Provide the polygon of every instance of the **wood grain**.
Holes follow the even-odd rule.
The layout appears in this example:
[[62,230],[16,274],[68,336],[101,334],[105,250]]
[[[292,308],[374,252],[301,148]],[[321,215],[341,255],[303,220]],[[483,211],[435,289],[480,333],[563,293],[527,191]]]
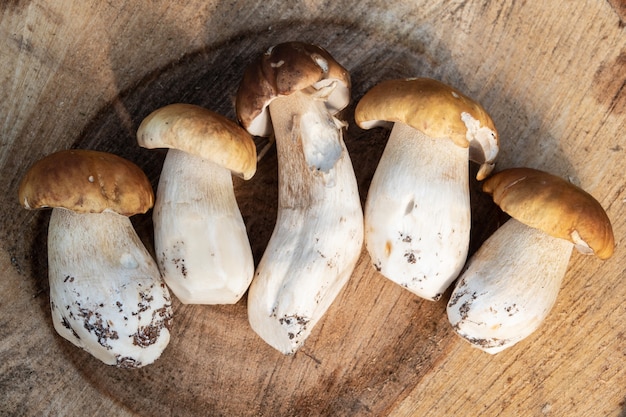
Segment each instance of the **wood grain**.
[[[231,1],[173,2],[123,2],[14,0],[0,4],[0,154],[1,199],[0,308],[0,415],[117,415],[203,415],[302,416],[306,415],[485,416],[626,416],[626,379],[625,270],[626,192],[626,30],[620,1],[542,1],[346,2],[329,6],[318,0],[292,3]],[[350,281],[300,352],[287,358],[269,348],[248,327],[244,300],[233,306],[188,306],[176,303],[172,342],[160,360],[148,367],[131,371],[107,367],[58,337],[52,329],[48,301],[46,250],[47,213],[21,210],[16,199],[18,182],[32,162],[56,150],[74,147],[111,151],[140,164],[156,187],[164,153],[138,148],[133,135],[141,119],[157,107],[177,101],[202,105],[232,118],[234,94],[245,65],[269,45],[288,40],[311,41],[327,48],[352,74],[354,103],[378,80],[408,76],[429,76],[449,83],[481,102],[493,117],[502,139],[498,167],[527,166],[548,170],[580,185],[601,201],[613,223],[617,246],[614,257],[605,262],[574,254],[556,306],[539,332],[495,357],[473,349],[452,332],[445,316],[445,299],[436,303],[420,300],[376,274],[365,251]],[[257,261],[260,257],[273,227],[276,210],[276,158],[270,151],[251,182],[236,181],[237,194]],[[387,137],[385,130],[362,131],[350,123],[346,136],[363,200]],[[505,219],[473,183],[472,252]],[[152,248],[151,221],[149,215],[132,218],[147,247]],[[351,123],[354,104],[343,115]]]

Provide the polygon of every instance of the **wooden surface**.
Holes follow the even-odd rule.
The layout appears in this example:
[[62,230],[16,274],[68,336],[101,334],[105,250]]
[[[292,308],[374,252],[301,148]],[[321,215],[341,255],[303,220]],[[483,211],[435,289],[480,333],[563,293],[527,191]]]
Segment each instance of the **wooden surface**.
[[[626,303],[624,234],[626,230],[626,9],[624,1],[403,1],[296,2],[192,1],[185,7],[175,2],[104,2],[92,0],[53,2],[17,0],[0,3],[0,151],[1,199],[0,309],[0,415],[185,416],[189,415],[260,416],[348,415],[441,416],[626,416]],[[176,302],[172,343],[156,364],[134,371],[107,367],[54,334],[50,319],[45,248],[48,213],[22,210],[16,200],[18,181],[32,162],[54,151],[74,147],[112,151],[141,165],[156,186],[163,153],[138,149],[133,137],[140,120],[157,107],[176,101],[199,104],[233,118],[233,96],[244,66],[267,46],[289,40],[311,41],[325,47],[352,73],[354,102],[379,80],[404,76],[429,76],[450,83],[481,102],[491,114],[502,137],[498,168],[528,166],[547,170],[576,182],[602,202],[613,223],[617,246],[614,257],[605,262],[574,254],[556,305],[544,325],[527,340],[493,357],[472,348],[453,333],[444,314],[446,298],[436,303],[421,300],[377,275],[364,252],[351,280],[300,352],[287,358],[269,348],[248,327],[244,301],[232,306],[184,306]],[[236,182],[237,192],[257,261],[274,223],[276,190],[275,153],[269,153],[250,182]],[[364,132],[350,124],[346,136],[363,198],[384,144],[386,131]],[[485,197],[474,192],[473,251],[503,219]],[[142,239],[151,248],[150,215],[133,218]],[[344,115],[350,123],[354,104]]]

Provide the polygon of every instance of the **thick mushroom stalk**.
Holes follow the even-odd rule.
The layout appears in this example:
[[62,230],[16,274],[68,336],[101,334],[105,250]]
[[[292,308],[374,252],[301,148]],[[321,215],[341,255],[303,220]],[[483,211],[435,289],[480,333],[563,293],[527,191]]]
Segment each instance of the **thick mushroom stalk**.
[[169,149],[164,162],[153,212],[155,248],[160,268],[168,285],[181,302],[188,304],[234,304],[240,299],[248,288],[254,273],[254,263],[246,229],[235,197],[231,172],[215,163],[176,149]]
[[[299,84],[292,77],[310,79],[293,91],[273,95],[268,100],[278,159],[279,201],[275,228],[258,266],[248,294],[248,311],[250,324],[254,331],[270,345],[284,354],[293,354],[305,341],[350,277],[361,252],[363,239],[363,217],[355,174],[342,135],[343,124],[333,116],[336,110],[329,106],[328,99],[349,85],[346,72],[324,51],[311,45],[293,43],[277,45],[263,57],[261,64],[266,69],[257,73],[291,71],[287,75],[274,77],[280,91],[282,87],[280,80],[289,80],[286,86]],[[241,122],[265,130],[261,123],[253,123],[242,112],[255,109],[246,99],[255,96],[247,93],[249,88],[264,80],[249,76],[256,68],[250,67],[238,93],[238,109]],[[341,80],[329,81],[328,76],[334,72],[341,73]],[[347,93],[342,107],[347,103]]]
[[486,352],[494,354],[514,345],[534,332],[543,322],[555,303],[574,245],[569,241],[549,236],[539,230],[527,226],[511,218],[491,236],[471,258],[466,269],[456,286],[447,307],[448,318],[455,331],[474,346]]
[[247,132],[233,122],[204,108],[187,104],[173,104],[156,110],[144,119],[137,133],[138,144],[147,148],[169,148],[161,172],[153,214],[156,257],[159,267],[167,284],[183,304],[233,304],[240,300],[253,278],[254,262],[246,228],[235,197],[232,173],[249,180],[256,170],[256,152],[253,140]]
[[469,246],[471,219],[469,187],[469,159],[482,163],[478,175],[481,180],[491,172],[498,149],[497,134],[491,120],[482,107],[450,87],[429,78],[385,81],[372,89],[360,100],[354,116],[360,127],[367,129],[394,123],[389,138],[370,185],[365,206],[365,243],[374,265],[381,274],[415,294],[428,300],[438,300],[446,289],[457,277],[465,263]]
[[365,220],[366,246],[377,270],[382,274],[412,292],[426,299],[438,300],[449,285],[459,274],[466,260],[471,222],[468,173],[469,165],[467,148],[460,148],[450,140],[429,138],[419,131],[402,123],[395,123],[370,186],[365,207]]
[[249,320],[253,329],[268,343],[285,354],[294,353],[304,341],[348,280],[356,264],[362,247],[362,214],[357,186],[351,162],[335,120],[329,115],[322,102],[301,92],[296,92],[291,95],[278,98],[270,104],[270,112],[275,131],[279,168],[279,199],[276,226],[257,269],[248,297]]
[[156,360],[168,344],[170,337],[169,329],[172,321],[172,310],[169,292],[160,275],[157,265],[142,243],[132,226],[128,216],[148,211],[153,206],[154,196],[150,182],[141,169],[129,161],[109,153],[85,150],[68,150],[52,154],[36,162],[25,175],[20,185],[18,195],[21,204],[28,209],[52,208],[48,231],[48,263],[52,317],[55,329],[63,337],[107,364],[128,368],[145,366]]
[[472,257],[452,293],[447,309],[449,321],[458,334],[477,348],[493,354],[512,346],[530,335],[541,325],[555,303],[573,248],[584,254],[595,254],[602,259],[608,259],[613,253],[614,239],[610,222],[602,207],[591,195],[558,177],[530,168],[514,168],[497,173],[483,183],[483,191],[492,194],[495,202],[512,217],[490,237]]
[[52,318],[55,329],[63,337],[107,364],[130,368],[145,366],[155,361],[169,343],[172,313],[170,296],[161,278],[156,264],[139,239],[128,217],[113,212],[95,213],[77,213],[61,208],[53,208],[48,231],[48,261]]

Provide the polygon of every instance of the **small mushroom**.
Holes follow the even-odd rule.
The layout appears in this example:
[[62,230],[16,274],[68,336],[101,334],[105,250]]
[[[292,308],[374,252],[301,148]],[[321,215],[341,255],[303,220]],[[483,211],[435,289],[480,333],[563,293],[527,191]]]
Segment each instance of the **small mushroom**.
[[143,120],[137,132],[138,145],[147,148],[169,148],[161,172],[153,214],[156,257],[165,281],[181,302],[187,304],[234,304],[241,298],[249,286],[254,274],[254,261],[246,229],[234,193],[232,173],[247,180],[256,172],[256,148],[252,137],[236,123],[207,109],[194,105],[177,103],[157,109]]
[[454,88],[432,79],[414,78],[385,81],[370,89],[359,102],[355,111],[356,124],[365,129],[393,124],[388,140],[370,185],[365,206],[365,244],[374,265],[381,274],[419,296],[431,300],[438,300],[446,289],[457,277],[465,263],[469,246],[470,218],[469,171],[469,159],[481,164],[477,177],[480,181],[491,173],[498,150],[498,136],[492,120],[481,106]]
[[158,359],[169,342],[172,314],[170,294],[162,280],[155,262],[138,237],[128,216],[145,212],[152,207],[154,199],[150,183],[139,167],[124,159],[108,153],[86,150],[67,150],[52,154],[36,162],[25,175],[19,187],[19,200],[26,209],[52,208],[48,229],[48,261],[51,311],[54,328],[63,337],[105,363],[126,368],[142,367]]
[[610,221],[600,204],[590,195],[576,186],[556,176],[531,168],[513,168],[496,173],[484,182],[483,191],[492,195],[496,204],[512,217],[492,235],[470,259],[452,294],[447,307],[448,320],[459,335],[481,350],[494,354],[514,345],[534,332],[545,319],[555,302],[574,246],[583,254],[595,254],[601,259],[608,259],[614,251],[614,238]]
[[250,133],[257,135],[275,134],[278,162],[279,190],[278,212],[275,228],[257,269],[248,293],[248,313],[251,327],[269,344],[286,355],[295,353],[330,306],[351,275],[362,249],[363,219],[355,174],[343,139],[342,130],[344,123],[335,118],[335,114],[349,103],[349,74],[323,49],[314,45],[293,42],[275,45],[246,69],[238,91],[236,104],[238,119]]

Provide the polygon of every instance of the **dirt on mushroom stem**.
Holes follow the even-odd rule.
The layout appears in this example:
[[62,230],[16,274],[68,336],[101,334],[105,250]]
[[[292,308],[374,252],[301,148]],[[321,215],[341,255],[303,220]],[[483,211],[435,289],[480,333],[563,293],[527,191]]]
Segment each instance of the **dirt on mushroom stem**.
[[279,165],[279,204],[276,226],[256,272],[248,297],[249,318],[253,329],[272,346],[286,354],[293,354],[302,344],[348,280],[360,255],[363,238],[362,212],[356,179],[348,153],[342,138],[340,123],[329,112],[322,101],[310,96],[307,92],[301,91],[271,101],[270,108],[275,135]]
[[155,228],[155,246],[157,257],[164,279],[181,302],[188,304],[234,304],[243,296],[253,278],[254,262],[244,222],[235,197],[231,172],[218,164],[177,149],[170,149],[164,162],[157,193],[153,216]]
[[459,274],[466,260],[469,244],[471,223],[468,150],[445,138],[431,138],[404,123],[397,122],[393,126],[386,146],[370,186],[365,206],[365,242],[373,262],[383,275],[419,296],[436,301],[445,290]]
[[60,335],[105,363],[124,367],[148,365],[158,359],[169,342],[172,318],[171,301],[168,289],[162,281],[156,264],[136,234],[128,217],[108,211],[101,213],[77,213],[56,207],[52,212],[49,225],[48,244],[50,295],[53,324]]
[[573,244],[566,240],[552,237],[537,229],[525,225],[514,219],[510,219],[493,234],[470,259],[466,269],[459,279],[447,305],[447,312],[450,322],[457,333],[474,346],[489,353],[494,354],[510,347],[532,334],[546,318],[555,302],[572,253]]

